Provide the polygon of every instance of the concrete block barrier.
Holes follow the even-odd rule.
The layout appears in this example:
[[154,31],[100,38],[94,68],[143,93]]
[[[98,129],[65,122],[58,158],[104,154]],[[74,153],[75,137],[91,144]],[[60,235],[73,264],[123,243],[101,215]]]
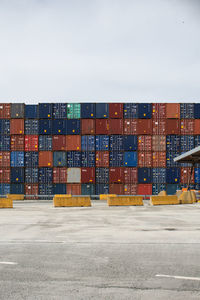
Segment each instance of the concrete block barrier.
[[109,196],[107,202],[109,207],[110,206],[142,206],[143,204],[143,196],[120,196],[113,195]]
[[79,196],[63,195],[55,195],[53,199],[54,207],[90,207],[91,205],[91,198],[88,196],[82,196],[84,197]]
[[150,204],[153,205],[175,205],[180,204],[180,203],[177,196],[175,195],[171,195],[167,196],[151,196],[150,199]]
[[16,200],[24,200],[24,195],[22,194],[7,194],[7,196],[9,199]]
[[8,198],[0,198],[0,208],[13,208],[13,200]]
[[109,196],[110,197],[111,196],[116,196],[114,197],[118,196],[114,194],[100,194],[100,200],[107,200]]

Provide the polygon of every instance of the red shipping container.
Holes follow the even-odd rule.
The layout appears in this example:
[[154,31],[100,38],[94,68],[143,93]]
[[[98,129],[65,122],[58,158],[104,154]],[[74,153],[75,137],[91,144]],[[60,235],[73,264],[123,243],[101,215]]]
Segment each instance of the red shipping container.
[[152,151],[166,151],[166,136],[162,135],[154,135],[156,136],[152,136]]
[[166,166],[166,152],[164,151],[160,151],[158,152],[152,152],[152,167],[155,168],[160,167],[165,168]]
[[175,134],[178,135],[180,134],[180,120],[178,119],[166,119],[166,134],[169,135]]
[[141,135],[139,136],[138,137],[138,151],[151,151],[152,149],[152,136],[148,135],[144,136],[146,135]]
[[175,118],[180,119],[180,104],[178,103],[167,103],[166,106],[166,118],[170,119],[171,117],[172,119]]
[[67,168],[65,167],[54,167],[53,170],[53,183],[67,183]]
[[192,119],[182,119],[180,122],[180,129],[181,135],[193,135],[194,133],[194,120]]
[[81,119],[81,131],[82,135],[93,134],[95,134],[95,120],[93,119]]
[[152,131],[153,135],[165,135],[166,133],[166,120],[162,119],[155,119],[157,120],[152,120]]
[[190,177],[191,174],[191,167],[181,167],[181,183],[186,184],[188,183],[189,179],[190,178],[190,183],[193,184],[194,184],[195,181],[194,176],[194,168],[193,170],[191,178]]
[[69,184],[68,182],[67,187],[67,194],[76,195],[81,195],[81,184]]
[[137,184],[125,184],[124,187],[124,195],[137,195]]
[[25,135],[25,151],[38,151],[38,135]]
[[150,119],[138,119],[138,132],[137,134],[141,135],[145,134],[150,135],[152,134],[152,120]]
[[152,153],[150,152],[138,152],[138,167],[152,167]]
[[138,195],[152,195],[152,184],[138,184]]
[[81,168],[81,183],[95,183],[95,168],[93,167],[88,167],[84,168]]
[[200,119],[195,119],[194,122],[194,134],[196,135],[200,135]]
[[11,119],[10,122],[10,132],[11,136],[13,134],[24,134],[24,119]]
[[138,175],[137,168],[131,167],[128,167],[124,168],[124,181],[126,184],[133,183],[137,183],[138,177]]
[[61,151],[66,150],[66,136],[64,135],[53,135],[52,138],[52,145],[53,151]]
[[109,184],[109,194],[123,195],[124,193],[124,186],[123,184],[119,184],[113,183],[114,184]]
[[121,119],[109,119],[109,134],[117,134],[122,135],[123,133],[123,120]]
[[11,151],[24,151],[24,135],[11,135]]
[[53,153],[50,151],[40,151],[39,154],[39,167],[52,167],[53,165]]
[[109,182],[112,183],[124,183],[124,169],[123,167],[119,167],[113,168],[113,167],[109,169]]
[[0,119],[10,119],[10,112],[11,104],[7,103],[3,104],[2,102],[0,105]]
[[137,133],[137,123],[138,125],[137,119],[125,119],[124,122],[124,131],[123,131],[125,135],[136,135]]
[[111,118],[115,118],[122,119],[123,117],[123,104],[121,103],[110,103],[109,106],[109,117]]
[[96,151],[96,167],[109,167],[109,151]]
[[106,119],[97,119],[95,120],[96,122],[96,133],[97,135],[100,134],[108,135],[109,131],[109,121]]
[[10,167],[10,152],[8,151],[3,151],[1,152],[0,153],[0,167],[6,167],[4,168],[9,167]]
[[79,135],[66,135],[66,150],[69,151],[81,151],[81,136]]
[[[26,199],[38,199],[38,197],[37,196],[33,196],[34,195],[38,195],[38,184],[25,184],[25,189]],[[32,195],[32,196],[28,196],[28,195]]]
[[164,103],[153,103],[152,106],[152,118],[155,119],[165,119],[166,117],[166,104]]
[[10,168],[0,168],[0,183],[10,183]]

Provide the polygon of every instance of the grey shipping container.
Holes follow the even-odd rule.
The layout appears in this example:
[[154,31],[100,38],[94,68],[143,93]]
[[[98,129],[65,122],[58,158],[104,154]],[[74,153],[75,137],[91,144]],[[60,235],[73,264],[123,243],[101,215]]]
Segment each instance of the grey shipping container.
[[80,183],[81,181],[81,169],[79,168],[68,168],[67,171],[67,183]]
[[11,118],[18,118],[23,119],[24,117],[24,104],[22,103],[12,103],[11,106]]
[[62,167],[66,166],[67,162],[66,157],[66,152],[62,151],[57,151],[53,152],[53,163],[54,167]]

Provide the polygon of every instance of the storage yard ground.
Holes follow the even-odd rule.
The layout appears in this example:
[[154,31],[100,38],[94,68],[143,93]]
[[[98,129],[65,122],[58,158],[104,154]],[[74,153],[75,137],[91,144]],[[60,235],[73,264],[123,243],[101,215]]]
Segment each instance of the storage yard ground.
[[[106,201],[92,201],[93,206],[88,208],[53,208],[52,201],[30,202],[19,201],[14,203],[14,209],[1,209],[0,215],[0,299],[67,299],[74,300],[104,299],[108,300],[147,299],[159,300],[180,299],[200,299],[200,204],[186,205],[161,206],[153,207],[146,200],[144,207],[108,207]],[[159,275],[182,276],[181,278],[155,276]]]

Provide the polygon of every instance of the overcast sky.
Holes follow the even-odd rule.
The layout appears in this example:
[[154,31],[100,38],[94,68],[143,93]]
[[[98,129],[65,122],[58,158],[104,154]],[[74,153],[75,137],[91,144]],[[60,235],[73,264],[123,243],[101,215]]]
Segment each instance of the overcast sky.
[[82,101],[101,102],[110,101],[151,102],[200,101],[200,0],[27,0],[0,0],[0,102],[55,102]]

